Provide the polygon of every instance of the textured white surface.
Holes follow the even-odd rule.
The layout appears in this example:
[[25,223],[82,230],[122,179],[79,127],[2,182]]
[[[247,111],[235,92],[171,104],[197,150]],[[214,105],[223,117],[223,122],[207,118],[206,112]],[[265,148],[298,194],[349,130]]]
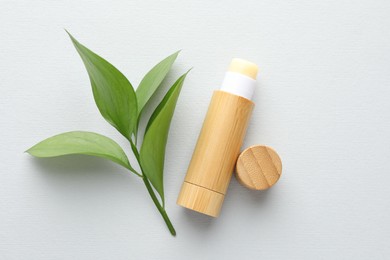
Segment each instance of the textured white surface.
[[[4,1],[0,1],[0,113],[1,117],[0,156],[0,259],[313,259],[388,259],[390,255],[390,74],[390,2],[386,0],[278,1],[105,1]],[[68,29],[79,40],[117,66],[136,86],[147,70],[160,59],[179,49],[183,49],[167,83],[189,68],[194,67],[185,83],[173,121],[168,144],[165,172],[167,210],[177,230],[177,238],[171,237],[142,184],[136,177],[110,162],[79,156],[49,160],[35,160],[22,151],[48,136],[71,130],[92,130],[112,137],[129,151],[129,146],[101,117],[95,107],[86,72],[63,28]],[[253,100],[257,103],[244,146],[266,144],[276,148],[283,161],[283,174],[279,183],[269,192],[255,192],[244,189],[233,178],[220,218],[212,219],[180,208],[175,202],[213,90],[218,87],[232,57],[243,57],[260,65],[259,87]]]

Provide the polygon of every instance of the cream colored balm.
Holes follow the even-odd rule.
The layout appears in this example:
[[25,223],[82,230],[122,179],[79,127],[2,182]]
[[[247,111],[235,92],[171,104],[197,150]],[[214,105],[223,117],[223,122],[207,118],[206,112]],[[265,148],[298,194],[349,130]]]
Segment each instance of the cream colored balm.
[[215,91],[212,97],[189,167],[177,201],[177,204],[187,208],[210,216],[217,217],[220,212],[224,199],[241,146],[243,142],[248,124],[254,104],[251,100],[255,89],[258,69],[257,65],[242,59],[233,59],[226,74],[220,89]]

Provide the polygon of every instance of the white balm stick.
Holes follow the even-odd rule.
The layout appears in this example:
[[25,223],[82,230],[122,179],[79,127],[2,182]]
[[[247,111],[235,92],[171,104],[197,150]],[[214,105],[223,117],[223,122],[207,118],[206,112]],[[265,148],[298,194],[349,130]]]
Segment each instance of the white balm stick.
[[232,174],[243,141],[254,104],[251,100],[255,89],[258,66],[252,63],[241,59],[233,59],[220,89],[215,91],[211,100],[209,108],[183,184],[176,204],[199,212],[208,215],[215,217],[219,215]]

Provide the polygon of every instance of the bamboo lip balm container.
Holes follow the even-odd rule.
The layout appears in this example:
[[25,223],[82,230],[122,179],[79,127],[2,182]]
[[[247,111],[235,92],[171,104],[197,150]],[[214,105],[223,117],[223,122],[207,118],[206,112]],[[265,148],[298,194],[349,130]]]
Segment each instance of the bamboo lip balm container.
[[215,91],[212,97],[206,117],[201,131],[183,184],[176,204],[216,218],[219,215],[238,155],[243,141],[254,104],[251,100],[255,89],[258,69],[257,65],[241,59],[233,59],[220,89]]

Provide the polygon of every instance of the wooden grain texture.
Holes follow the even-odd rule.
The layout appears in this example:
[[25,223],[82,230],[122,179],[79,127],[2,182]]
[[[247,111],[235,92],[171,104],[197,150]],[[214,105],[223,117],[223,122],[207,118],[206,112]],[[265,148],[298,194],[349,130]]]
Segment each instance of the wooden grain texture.
[[[254,106],[253,102],[247,99],[221,91],[215,91],[213,96],[194,152],[185,178],[185,182],[203,187],[218,194],[225,194],[229,184],[231,177],[246,131],[250,116]],[[193,205],[193,197],[188,198],[188,202],[180,196],[189,196],[182,190],[179,196],[178,203],[183,206],[188,207],[188,204]]]
[[[390,0],[288,1],[130,1],[126,0],[110,1],[4,1],[0,1],[0,91],[1,134],[0,139],[0,260],[107,259],[205,260],[210,259],[235,260],[303,260],[320,259],[385,260],[390,256]],[[166,194],[166,210],[177,231],[176,238],[171,237],[140,180],[115,164],[92,157],[74,156],[36,161],[22,151],[46,137],[72,130],[89,130],[108,136],[124,148],[135,165],[128,142],[103,120],[94,102],[87,73],[63,29],[67,29],[82,42],[120,69],[136,88],[143,75],[161,59],[179,49],[183,49],[161,90],[157,92],[144,115],[143,125],[165,94],[166,88],[188,68],[194,67],[185,82],[172,121],[164,167],[164,187]],[[241,56],[259,63],[261,72],[254,100],[255,106],[242,149],[256,143],[269,144],[281,155],[283,166],[282,177],[275,186],[266,192],[249,190],[232,180],[219,219],[212,219],[177,206],[175,202],[186,173],[212,94],[209,90],[221,81],[227,64],[233,56]]]
[[269,188],[273,186],[279,179],[281,175],[282,171],[282,163],[280,158],[276,152],[272,148],[265,146],[260,145],[256,145],[248,148],[242,152],[238,158],[236,166],[236,176],[239,182],[246,187],[250,189],[259,190],[264,190]]
[[177,202],[178,204],[201,213],[214,217],[218,217],[224,199],[224,195],[210,190],[203,187],[188,183],[184,182]]

